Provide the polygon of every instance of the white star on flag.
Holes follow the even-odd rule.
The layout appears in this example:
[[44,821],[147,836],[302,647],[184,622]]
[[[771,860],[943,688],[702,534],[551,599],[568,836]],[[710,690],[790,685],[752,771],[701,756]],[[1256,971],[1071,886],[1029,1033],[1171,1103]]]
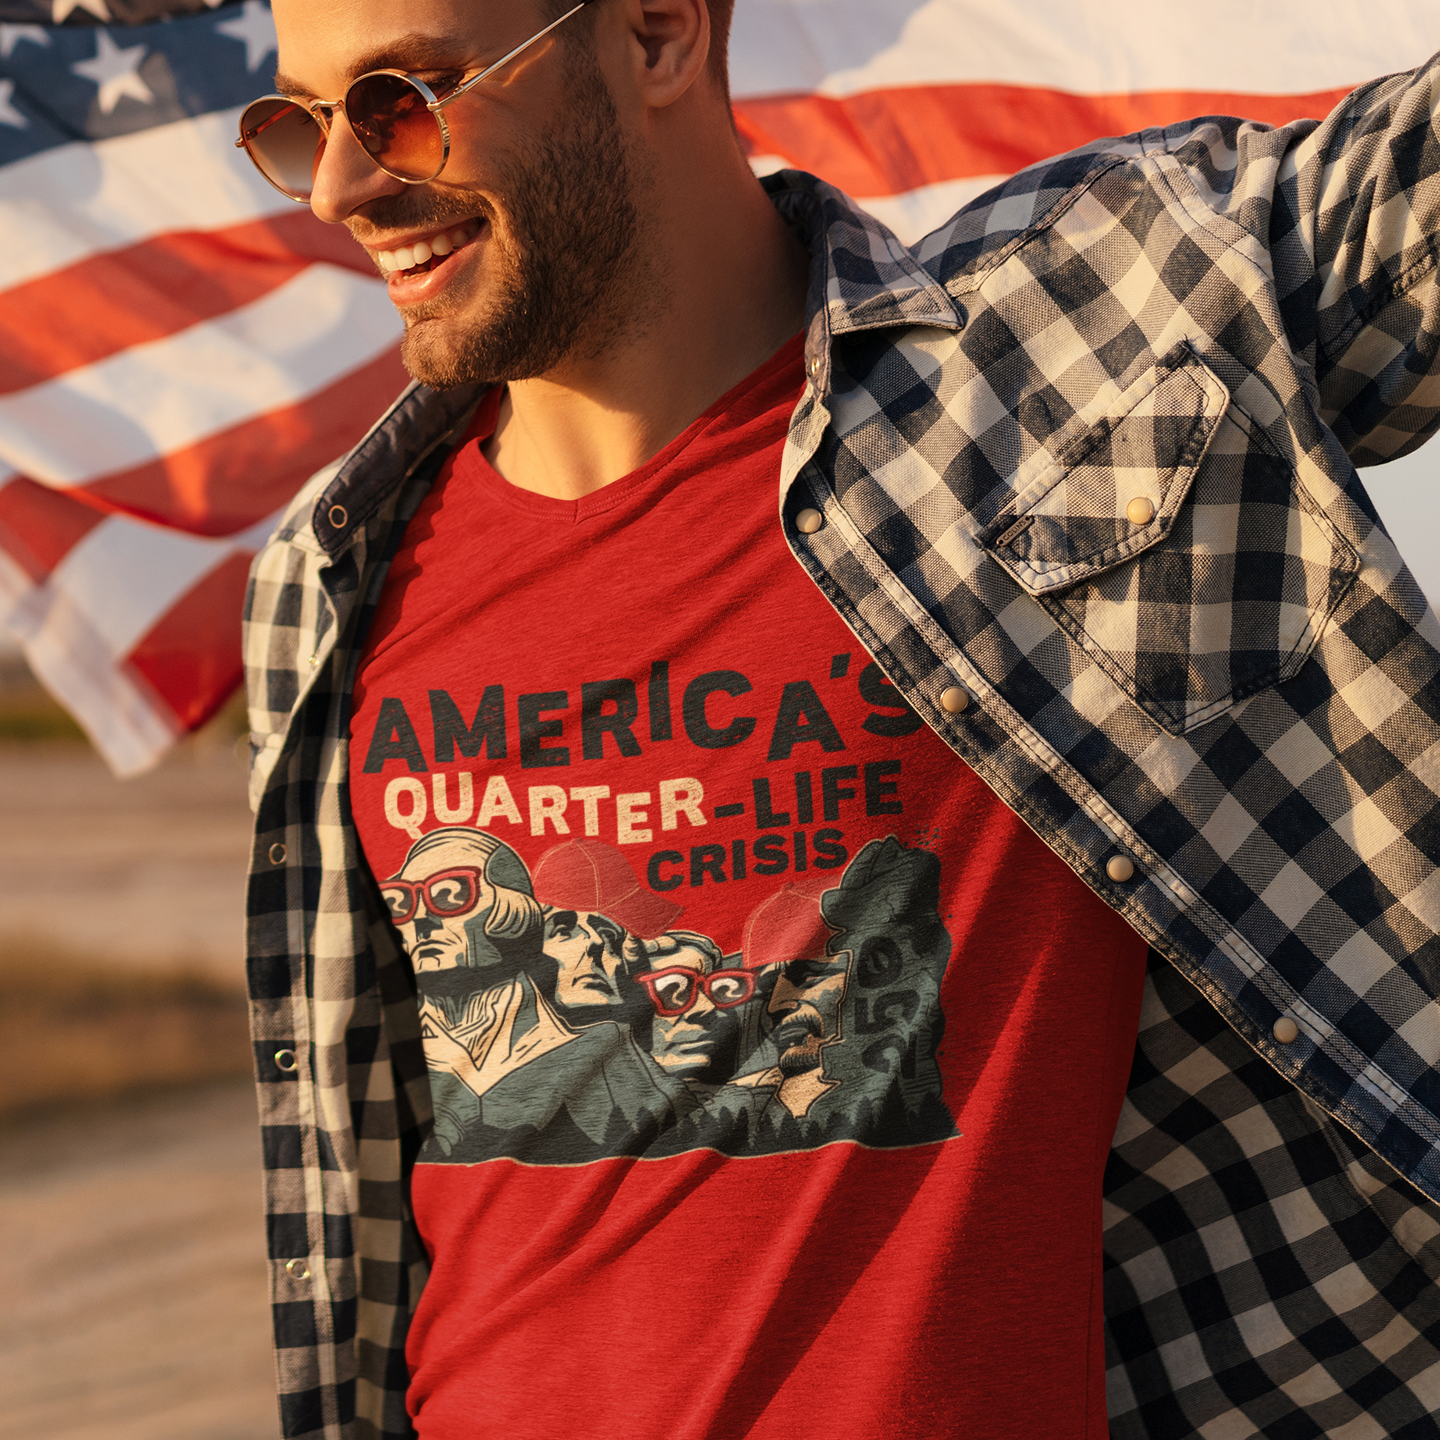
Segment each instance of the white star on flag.
[[53,0],[52,15],[52,22],[58,24],[63,23],[73,10],[79,8],[106,22],[112,19],[105,0]]
[[30,24],[0,24],[0,59],[8,59],[18,44],[23,41],[28,41],[42,47],[49,47],[50,37],[42,26]]
[[126,96],[146,104],[154,102],[155,96],[138,72],[138,68],[146,53],[145,45],[121,48],[116,45],[105,29],[99,29],[97,33],[97,50],[94,59],[75,63],[71,68],[73,72],[97,84],[99,109],[106,114],[113,112],[120,98]]
[[247,71],[253,72],[258,68],[268,54],[277,49],[276,31],[269,6],[258,0],[245,0],[239,16],[216,24],[215,32],[245,43]]
[[11,79],[0,79],[0,124],[23,129],[28,127],[29,122],[11,102],[15,86]]

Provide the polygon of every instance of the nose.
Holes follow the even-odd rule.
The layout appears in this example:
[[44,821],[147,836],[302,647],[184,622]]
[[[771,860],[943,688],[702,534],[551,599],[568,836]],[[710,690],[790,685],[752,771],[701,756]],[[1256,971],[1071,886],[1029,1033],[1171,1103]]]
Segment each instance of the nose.
[[768,1014],[781,1015],[798,1007],[802,995],[791,983],[782,977],[776,982],[767,1006]]
[[313,179],[311,209],[318,218],[327,223],[342,223],[370,201],[400,193],[407,188],[405,183],[389,175],[378,166],[357,139],[344,113],[337,108],[333,115],[329,134],[320,152]]

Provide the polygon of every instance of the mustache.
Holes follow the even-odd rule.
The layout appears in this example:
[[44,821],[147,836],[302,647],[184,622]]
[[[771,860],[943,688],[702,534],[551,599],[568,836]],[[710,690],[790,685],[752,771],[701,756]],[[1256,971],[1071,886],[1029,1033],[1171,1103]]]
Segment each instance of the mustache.
[[418,186],[420,194],[409,190],[396,195],[377,198],[365,207],[365,214],[348,217],[344,222],[355,240],[362,245],[379,233],[398,229],[443,228],[451,222],[477,217],[488,222],[493,219],[493,208],[484,198],[472,193],[425,192]]
[[785,1037],[785,1043],[792,1044],[805,1035],[810,1035],[820,1038],[824,1036],[825,1030],[823,1018],[812,1006],[803,1005],[779,1019],[772,1033],[775,1037]]

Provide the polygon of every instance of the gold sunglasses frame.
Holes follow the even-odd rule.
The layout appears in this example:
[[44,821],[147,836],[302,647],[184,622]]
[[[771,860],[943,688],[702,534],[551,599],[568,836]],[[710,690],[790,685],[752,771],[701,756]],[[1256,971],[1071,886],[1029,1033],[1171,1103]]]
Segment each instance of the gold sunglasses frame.
[[[573,7],[502,57],[439,99],[424,81],[411,74],[396,69],[382,69],[368,72],[352,81],[346,92],[347,97],[357,84],[375,75],[398,76],[416,89],[436,121],[442,140],[442,154],[439,164],[430,175],[415,179],[396,175],[372,155],[372,161],[385,173],[405,184],[422,184],[434,179],[443,171],[450,154],[450,130],[442,110],[537,43],[592,1],[580,0]],[[309,112],[320,128],[322,141],[328,140],[334,111],[345,114],[344,97],[335,101],[316,100],[305,104],[291,96],[272,93],[256,98],[247,105],[240,118],[240,136],[233,144],[245,151],[263,178],[275,189],[296,203],[310,205],[310,196],[295,196],[269,176],[250,148],[250,141],[271,124],[276,123],[286,112],[281,110],[247,134],[244,121],[253,107],[267,100],[277,100]]]

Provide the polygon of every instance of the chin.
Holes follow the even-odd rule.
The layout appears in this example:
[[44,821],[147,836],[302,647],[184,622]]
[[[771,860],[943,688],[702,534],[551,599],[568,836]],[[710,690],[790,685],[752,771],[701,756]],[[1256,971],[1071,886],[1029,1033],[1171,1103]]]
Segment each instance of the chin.
[[448,389],[489,378],[474,373],[467,347],[457,343],[454,337],[445,333],[450,328],[444,320],[428,319],[414,322],[406,330],[401,346],[401,361],[413,379],[436,390]]

